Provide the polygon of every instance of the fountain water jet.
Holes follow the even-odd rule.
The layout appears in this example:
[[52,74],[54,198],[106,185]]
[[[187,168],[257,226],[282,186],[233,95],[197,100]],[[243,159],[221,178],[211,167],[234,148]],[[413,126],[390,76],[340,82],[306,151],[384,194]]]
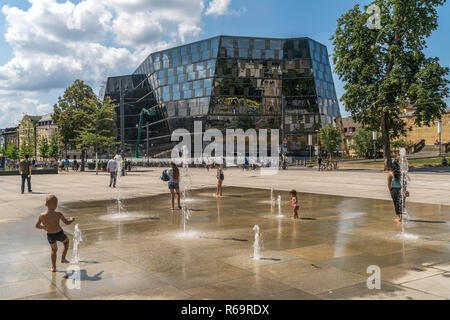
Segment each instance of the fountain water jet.
[[187,222],[190,218],[191,214],[191,210],[187,206],[188,199],[187,198],[189,192],[191,188],[191,179],[190,174],[188,169],[189,163],[189,159],[190,155],[188,153],[188,148],[185,146],[183,146],[182,151],[182,167],[180,176],[181,180],[181,202],[183,221],[183,236],[187,236],[189,234],[186,232]]
[[79,243],[83,241],[81,233],[81,231],[79,228],[79,224],[76,224],[74,229],[73,244],[74,242],[73,249],[74,257],[72,261],[70,262],[75,263],[77,263],[81,261],[79,257],[78,247]]
[[399,237],[405,239],[418,239],[418,236],[416,235],[406,233],[405,231],[409,217],[408,213],[406,210],[406,198],[407,188],[410,182],[410,178],[408,174],[409,167],[408,162],[406,155],[406,149],[401,147],[400,152],[400,157],[399,162],[401,174],[401,196],[400,196],[402,215],[402,231]]
[[117,199],[118,217],[120,220],[121,214],[124,208],[123,207],[122,195],[121,188],[121,181],[122,167],[123,161],[122,156],[118,154],[118,155],[115,156],[114,159],[117,163],[118,167],[117,176],[117,186],[118,190]]
[[273,192],[273,186],[271,183],[270,188],[270,199],[271,205],[273,208],[274,203]]
[[278,213],[277,217],[279,218],[283,217],[281,210],[281,195],[278,195],[277,199],[278,207]]
[[255,231],[255,239],[253,245],[253,260],[259,260],[261,259],[260,252],[261,247],[260,244],[260,229],[258,225],[256,225],[253,228],[254,233]]

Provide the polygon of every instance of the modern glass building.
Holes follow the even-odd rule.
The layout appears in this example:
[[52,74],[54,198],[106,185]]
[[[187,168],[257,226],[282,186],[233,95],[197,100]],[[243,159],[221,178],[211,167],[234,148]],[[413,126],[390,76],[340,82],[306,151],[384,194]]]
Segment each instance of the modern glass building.
[[[193,121],[203,121],[203,129],[214,128],[224,130],[230,128],[283,129],[283,116],[286,137],[288,141],[287,153],[296,156],[309,155],[308,134],[312,134],[314,143],[317,141],[317,133],[320,128],[329,123],[335,123],[340,114],[326,46],[308,38],[297,38],[285,39],[221,36],[208,39],[151,54],[141,64],[132,75],[108,78],[104,94],[120,102],[120,88],[122,82],[125,120],[125,141],[128,153],[134,150],[137,138],[137,126],[139,119],[139,112],[143,107],[154,111],[157,115],[147,118],[150,130],[150,155],[155,156],[162,156],[177,143],[170,141],[171,132],[178,128],[184,128],[193,133]],[[141,154],[145,154],[145,144],[143,144]],[[119,136],[122,129],[118,120]]]

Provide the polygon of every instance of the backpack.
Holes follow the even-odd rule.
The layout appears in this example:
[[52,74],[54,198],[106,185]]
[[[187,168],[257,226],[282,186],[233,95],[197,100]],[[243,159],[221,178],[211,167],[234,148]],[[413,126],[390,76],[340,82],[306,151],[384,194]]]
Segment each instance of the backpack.
[[170,179],[167,173],[167,169],[165,170],[163,170],[163,171],[160,178],[162,181],[166,181],[166,182],[170,180]]

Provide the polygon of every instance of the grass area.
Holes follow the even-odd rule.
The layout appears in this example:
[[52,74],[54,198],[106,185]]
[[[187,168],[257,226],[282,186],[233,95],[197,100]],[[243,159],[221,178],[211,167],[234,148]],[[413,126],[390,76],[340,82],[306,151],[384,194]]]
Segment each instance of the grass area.
[[[435,157],[435,158],[413,159],[408,160],[409,166],[427,166],[425,165],[440,166],[442,163],[442,158],[440,157]],[[361,166],[383,166],[383,160],[381,159],[378,161],[362,162],[342,163],[339,165],[352,166],[356,165]]]

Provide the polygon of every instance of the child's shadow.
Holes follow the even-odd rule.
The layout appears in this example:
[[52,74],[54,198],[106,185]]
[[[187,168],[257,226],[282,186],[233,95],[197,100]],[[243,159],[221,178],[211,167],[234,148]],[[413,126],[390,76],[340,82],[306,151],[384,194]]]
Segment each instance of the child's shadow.
[[[80,272],[80,280],[83,281],[97,281],[102,280],[101,275],[102,275],[104,271],[101,271],[93,276],[92,277],[87,274],[87,270],[83,269],[81,269]],[[63,278],[67,279],[72,276],[75,272],[75,270],[72,270],[72,272],[66,272],[66,273]]]

